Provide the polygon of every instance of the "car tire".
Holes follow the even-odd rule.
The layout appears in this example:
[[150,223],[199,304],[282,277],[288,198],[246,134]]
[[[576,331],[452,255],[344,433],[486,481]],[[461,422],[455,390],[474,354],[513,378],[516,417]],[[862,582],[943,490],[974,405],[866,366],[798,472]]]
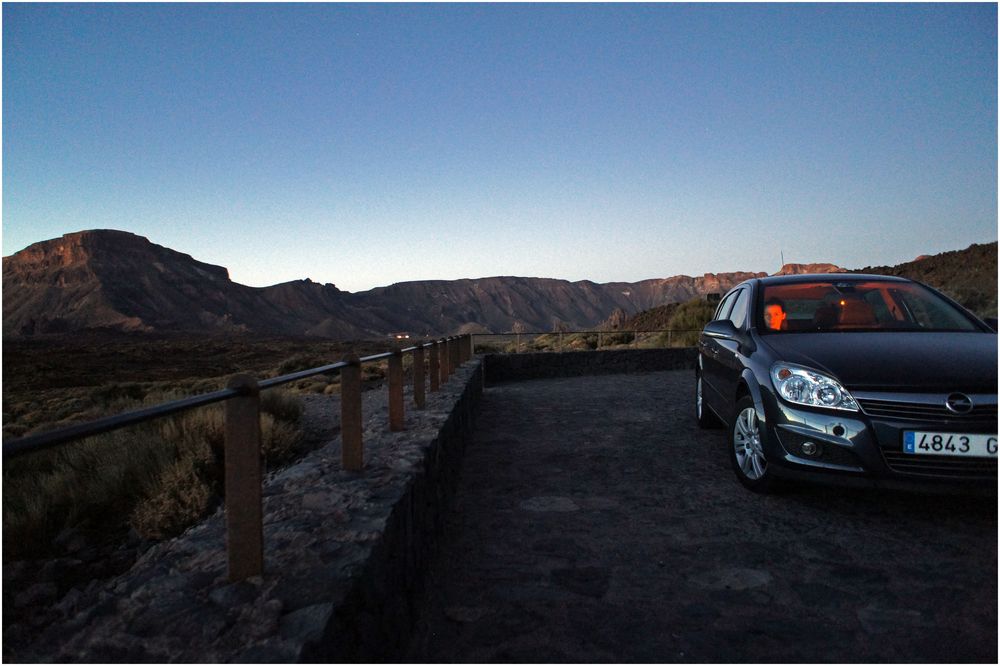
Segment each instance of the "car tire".
[[731,461],[735,474],[742,485],[753,492],[762,493],[773,492],[778,486],[765,456],[764,451],[767,435],[766,430],[761,424],[755,404],[751,396],[745,396],[737,401],[732,422],[729,428],[728,447]]
[[703,429],[711,429],[720,427],[722,423],[704,402],[703,380],[700,372],[697,371],[694,401],[695,415],[698,426]]

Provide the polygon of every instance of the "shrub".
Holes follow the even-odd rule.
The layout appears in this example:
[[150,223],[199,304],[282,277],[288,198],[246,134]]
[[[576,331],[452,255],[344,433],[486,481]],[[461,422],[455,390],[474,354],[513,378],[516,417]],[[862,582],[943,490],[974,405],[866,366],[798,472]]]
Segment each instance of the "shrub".
[[[11,460],[3,465],[3,532],[5,561],[51,552],[53,538],[65,527],[89,527],[105,532],[130,524],[144,537],[158,539],[176,535],[206,515],[215,505],[223,484],[224,407],[221,403]],[[261,393],[262,454],[268,465],[279,465],[295,456],[302,438],[298,424],[304,410],[300,399],[285,391],[271,390]],[[146,393],[143,403],[115,396],[109,403],[126,411],[180,397],[179,391],[161,388]]]
[[673,346],[696,346],[701,329],[711,320],[716,306],[704,299],[697,298],[678,305],[671,318],[669,328],[673,330],[671,338]]
[[212,483],[205,478],[205,473],[194,458],[182,458],[167,466],[145,499],[139,502],[132,513],[130,522],[139,534],[150,539],[163,539],[178,535],[207,514],[214,504]]

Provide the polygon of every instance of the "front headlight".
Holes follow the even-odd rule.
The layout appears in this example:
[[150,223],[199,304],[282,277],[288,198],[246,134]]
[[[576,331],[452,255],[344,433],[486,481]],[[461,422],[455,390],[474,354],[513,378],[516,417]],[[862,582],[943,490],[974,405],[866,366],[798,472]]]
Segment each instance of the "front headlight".
[[836,379],[810,368],[787,363],[778,362],[773,365],[770,372],[773,385],[781,397],[791,403],[852,411],[858,411],[857,403],[844,387]]

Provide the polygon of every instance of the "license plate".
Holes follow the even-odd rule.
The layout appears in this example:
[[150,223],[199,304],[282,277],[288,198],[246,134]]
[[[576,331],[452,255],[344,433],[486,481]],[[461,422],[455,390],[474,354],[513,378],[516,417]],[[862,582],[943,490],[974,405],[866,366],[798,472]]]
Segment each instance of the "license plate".
[[907,454],[974,457],[997,457],[998,444],[997,435],[912,431],[904,431],[903,444],[903,452]]

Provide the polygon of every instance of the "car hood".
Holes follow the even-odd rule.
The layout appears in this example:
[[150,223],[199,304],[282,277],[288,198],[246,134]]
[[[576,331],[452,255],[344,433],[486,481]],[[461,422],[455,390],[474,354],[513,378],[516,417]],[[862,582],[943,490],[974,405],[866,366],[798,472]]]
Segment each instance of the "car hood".
[[997,392],[997,335],[984,333],[920,332],[831,332],[770,335],[761,338],[778,360],[805,365],[832,374],[848,389],[950,392],[954,391],[992,393]]

